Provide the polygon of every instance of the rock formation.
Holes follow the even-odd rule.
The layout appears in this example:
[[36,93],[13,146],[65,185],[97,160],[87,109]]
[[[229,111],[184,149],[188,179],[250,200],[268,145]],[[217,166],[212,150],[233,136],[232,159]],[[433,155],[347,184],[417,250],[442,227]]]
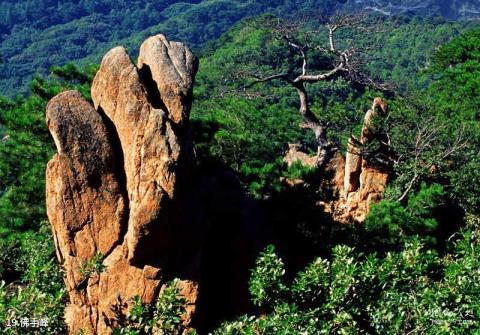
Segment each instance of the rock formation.
[[337,218],[341,221],[355,221],[360,222],[364,220],[367,213],[372,202],[377,202],[381,199],[388,180],[388,174],[385,170],[373,165],[369,159],[362,154],[361,147],[367,147],[369,143],[375,139],[385,142],[385,135],[379,132],[375,125],[375,119],[384,116],[388,113],[388,106],[380,97],[374,99],[372,107],[365,115],[360,140],[358,140],[352,135],[349,140],[345,160],[345,170],[342,194],[344,200],[337,205]]
[[[319,205],[323,207],[325,211],[331,215],[334,221],[344,223],[363,222],[372,202],[377,202],[381,199],[389,177],[388,171],[372,163],[362,152],[362,148],[367,147],[373,139],[378,139],[381,143],[386,141],[385,136],[378,131],[375,126],[375,118],[385,116],[388,112],[387,103],[377,96],[374,100],[372,108],[365,115],[360,140],[353,136],[349,139],[345,158],[338,152],[334,153],[323,169],[324,175],[329,177],[321,184],[320,189],[327,188],[334,198],[319,201]],[[284,158],[285,163],[290,167],[295,161],[299,161],[304,165],[310,167],[316,167],[316,158],[308,155],[300,150],[300,145],[290,144]],[[303,185],[303,180],[284,180],[288,185],[293,186]]]
[[285,153],[284,157],[283,162],[287,164],[288,167],[292,166],[296,162],[301,162],[302,165],[311,168],[317,167],[317,158],[314,156],[310,156],[306,153],[301,150],[301,145],[297,144],[288,144],[288,147]]
[[188,209],[183,206],[193,153],[188,121],[192,97],[192,86],[197,67],[197,59],[184,44],[168,41],[162,34],[146,39],[141,48],[137,67],[132,63],[125,49],[121,47],[114,48],[105,55],[94,80],[91,93],[94,106],[84,100],[78,92],[68,91],[54,97],[47,106],[47,122],[58,152],[47,165],[47,213],[53,230],[57,255],[65,270],[69,302],[66,311],[66,319],[71,335],[83,329],[86,333],[109,334],[119,321],[119,313],[126,313],[137,295],[146,303],[154,302],[166,281],[175,276],[180,276],[179,288],[187,301],[187,313],[184,317],[184,324],[187,328],[194,312],[198,289],[196,275],[198,251],[195,247],[195,236],[188,236]]

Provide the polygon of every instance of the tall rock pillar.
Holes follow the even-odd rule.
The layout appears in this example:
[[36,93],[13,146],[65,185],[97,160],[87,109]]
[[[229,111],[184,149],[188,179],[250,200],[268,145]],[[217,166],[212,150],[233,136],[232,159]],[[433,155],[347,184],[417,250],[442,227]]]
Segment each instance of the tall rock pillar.
[[141,46],[138,65],[132,63],[125,49],[121,47],[114,48],[105,55],[92,86],[93,106],[74,91],[64,92],[53,98],[47,106],[47,123],[58,151],[47,165],[47,213],[52,227],[58,259],[64,265],[69,301],[66,311],[66,319],[71,335],[83,330],[88,334],[110,334],[119,321],[119,313],[126,313],[131,306],[133,297],[139,296],[144,303],[154,303],[165,282],[174,277],[180,277],[178,285],[187,302],[184,324],[188,327],[195,309],[198,291],[197,278],[197,262],[199,250],[195,248],[195,236],[189,236],[188,206],[185,200],[193,154],[188,122],[192,98],[192,86],[199,62],[188,48],[181,43],[168,41],[162,34],[146,40]]

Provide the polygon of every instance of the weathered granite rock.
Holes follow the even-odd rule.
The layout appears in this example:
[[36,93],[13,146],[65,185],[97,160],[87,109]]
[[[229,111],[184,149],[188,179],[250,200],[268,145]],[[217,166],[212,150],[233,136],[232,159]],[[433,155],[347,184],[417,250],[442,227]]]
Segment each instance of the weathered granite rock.
[[317,166],[317,157],[313,156],[309,156],[306,152],[301,151],[301,146],[298,144],[293,144],[289,143],[283,159],[283,162],[287,164],[288,167],[290,167],[297,162],[300,162],[304,166],[308,167],[313,168]]
[[361,154],[359,148],[355,144],[355,139],[351,137],[348,141],[346,154],[345,155],[345,168],[344,179],[343,192],[345,196],[350,192],[357,190],[359,186],[359,179],[361,172],[361,167],[362,163]]
[[131,62],[124,48],[117,47],[106,54],[92,85],[92,97],[96,108],[105,113],[115,126],[123,153],[130,206],[129,226],[126,238],[129,252],[129,261],[134,262],[150,254],[150,242],[146,244],[141,240],[147,240],[152,236],[162,236],[161,240],[154,240],[154,249],[169,248],[172,242],[172,228],[168,219],[175,207],[171,202],[175,197],[177,179],[185,177],[182,164],[192,156],[191,148],[185,123],[190,111],[193,77],[197,69],[197,61],[188,49],[180,43],[169,43],[162,34],[145,40],[140,50],[139,61],[139,70]]
[[[370,204],[381,200],[389,175],[388,171],[372,165],[367,159],[363,157],[361,147],[376,139],[383,140],[383,134],[379,134],[375,127],[374,120],[377,116],[385,116],[388,111],[387,104],[380,98],[375,98],[372,107],[365,115],[360,140],[352,136],[349,140],[345,157],[338,152],[334,153],[323,169],[323,174],[328,177],[320,184],[321,195],[329,194],[332,199],[324,199],[318,202],[325,212],[330,214],[334,221],[341,223],[363,222],[370,208]],[[304,166],[314,167],[316,163],[316,157],[312,157],[299,150],[299,145],[290,144],[283,161],[289,166],[299,160]],[[292,187],[303,186],[304,181],[300,179],[284,179],[283,182]]]
[[[83,329],[87,333],[110,334],[118,322],[119,314],[125,313],[131,306],[133,297],[139,295],[144,303],[154,303],[166,280],[175,274],[170,264],[187,259],[188,270],[180,272],[189,274],[188,278],[181,278],[178,285],[187,302],[187,312],[184,316],[184,324],[187,328],[195,311],[198,287],[195,277],[195,249],[178,256],[178,247],[187,238],[183,197],[193,154],[188,124],[193,82],[197,67],[197,60],[186,46],[180,43],[167,41],[162,34],[147,39],[141,47],[138,69],[131,61],[123,47],[114,48],[105,55],[92,86],[93,107],[76,92],[70,90],[55,97],[47,105],[47,124],[59,151],[47,165],[47,213],[52,226],[58,257],[66,270],[66,283],[70,299],[66,312],[66,319],[70,333],[74,334]],[[183,264],[175,264],[175,270],[181,269]]]
[[383,197],[383,193],[387,183],[389,175],[387,171],[376,166],[372,166],[368,160],[362,156],[360,146],[368,145],[369,142],[382,135],[375,126],[375,117],[384,116],[388,113],[388,106],[380,97],[374,99],[372,107],[365,115],[360,140],[356,139],[352,136],[349,140],[345,161],[345,175],[343,189],[343,199],[338,202],[336,220],[348,222],[354,221],[359,222],[364,221],[372,202],[377,202]]
[[192,74],[197,71],[197,62],[194,55],[181,43],[168,41],[162,34],[148,39],[141,45],[138,61],[138,66],[139,70],[149,82],[151,91],[157,89],[160,94],[161,103],[163,103],[168,111],[168,116],[174,123],[181,124],[188,121],[189,112],[191,105],[191,93],[193,82],[193,78]]

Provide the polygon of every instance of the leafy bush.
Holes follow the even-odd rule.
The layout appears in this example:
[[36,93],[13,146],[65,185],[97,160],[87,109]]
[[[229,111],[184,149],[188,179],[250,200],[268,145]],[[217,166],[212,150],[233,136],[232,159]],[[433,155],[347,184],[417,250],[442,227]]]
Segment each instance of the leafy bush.
[[252,294],[254,304],[260,306],[275,304],[281,301],[281,297],[285,289],[285,287],[282,280],[285,274],[284,265],[282,261],[275,253],[274,246],[270,245],[262,252],[257,260],[255,269],[253,270],[252,277],[249,283],[250,290]]
[[133,299],[133,305],[127,314],[125,319],[122,315],[118,318],[121,322],[120,326],[114,329],[113,334],[118,335],[134,335],[147,334],[151,333],[153,326],[153,321],[151,309],[151,306],[142,303],[140,296],[134,296]]
[[[183,334],[184,330],[182,316],[186,313],[185,306],[185,299],[180,293],[178,286],[178,279],[174,279],[166,284],[160,293],[155,305],[143,304],[139,296],[133,297],[133,305],[126,317],[120,316],[121,324],[114,329],[114,334],[123,335],[136,335],[149,334],[170,335]],[[188,335],[195,335],[195,330],[189,330]]]
[[[64,322],[64,307],[66,300],[66,294],[62,277],[62,272],[54,256],[54,249],[50,239],[50,230],[43,225],[39,232],[23,235],[22,239],[19,244],[19,256],[15,261],[15,265],[22,273],[18,282],[7,284],[2,280],[0,284],[0,318],[3,328],[7,320],[26,318],[48,319],[48,326],[40,328],[40,334],[51,334],[64,333],[66,329]],[[0,330],[0,334],[17,334],[18,328],[13,327]]]
[[90,277],[93,274],[99,274],[105,270],[106,269],[105,265],[102,264],[105,257],[102,253],[98,253],[86,261],[80,266],[79,271],[82,275],[86,278]]
[[13,241],[0,240],[0,278],[4,278],[10,275],[14,275],[20,271],[18,266],[18,262],[19,252],[18,243]]
[[480,211],[480,198],[478,195],[480,188],[480,175],[478,172],[478,168],[480,165],[480,152],[473,150],[464,153],[465,160],[464,164],[459,164],[458,168],[452,170],[447,173],[451,181],[454,196],[461,205],[469,211],[479,213]]
[[480,250],[480,221],[478,217],[470,216],[467,225],[453,244],[453,252],[441,257],[434,251],[427,248],[416,238],[405,242],[403,249],[396,252],[388,252],[383,259],[374,254],[365,255],[345,246],[334,247],[331,260],[318,258],[297,275],[290,285],[286,283],[280,260],[271,245],[262,253],[252,274],[251,282],[259,283],[250,287],[254,301],[270,302],[272,306],[269,313],[258,316],[244,316],[234,321],[226,322],[213,333],[218,334],[354,334],[367,333],[390,334],[472,334],[480,331],[480,303],[477,298],[480,291],[480,262],[477,255]]
[[156,303],[154,314],[153,316],[156,327],[160,332],[160,334],[180,334],[182,330],[182,320],[181,316],[185,313],[185,308],[186,300],[180,293],[177,285],[179,280],[177,278],[166,285],[159,297]]
[[401,246],[405,241],[413,236],[420,236],[428,243],[435,244],[436,240],[435,234],[439,224],[435,218],[434,211],[436,207],[440,206],[443,202],[445,195],[443,187],[438,184],[427,185],[423,183],[418,193],[411,195],[405,208],[400,202],[392,200],[383,200],[377,204],[373,204],[365,222],[365,229],[369,237],[371,242],[379,247],[384,246]]
[[405,237],[404,227],[407,227],[412,219],[405,207],[403,207],[400,203],[395,201],[383,200],[380,203],[373,205],[365,221],[365,229],[367,233],[372,233],[376,240],[375,242],[381,245],[398,245]]

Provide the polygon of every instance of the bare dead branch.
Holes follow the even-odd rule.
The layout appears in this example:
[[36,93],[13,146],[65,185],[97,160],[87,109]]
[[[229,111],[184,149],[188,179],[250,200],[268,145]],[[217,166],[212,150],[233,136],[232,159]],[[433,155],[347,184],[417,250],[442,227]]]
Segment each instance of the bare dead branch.
[[[391,85],[378,82],[365,73],[363,55],[368,48],[349,47],[342,49],[337,46],[337,32],[343,29],[352,29],[365,33],[376,31],[369,23],[369,17],[365,14],[358,15],[336,15],[330,18],[319,17],[317,21],[321,26],[317,29],[304,29],[308,20],[282,21],[278,18],[267,21],[266,25],[276,39],[282,41],[301,58],[301,66],[295,74],[284,72],[269,74],[261,74],[238,71],[234,76],[250,81],[239,89],[245,92],[250,88],[261,83],[279,80],[286,82],[296,90],[300,101],[299,112],[303,119],[302,127],[311,129],[314,133],[317,143],[319,161],[322,165],[332,145],[327,139],[327,125],[321,122],[310,109],[310,103],[305,84],[323,81],[331,81],[340,76],[359,84],[369,86],[381,91],[391,91]],[[309,62],[312,50],[332,57],[331,65],[322,70],[310,71]],[[320,43],[313,38],[326,32],[326,45]]]
[[316,82],[320,81],[327,80],[334,78],[339,72],[344,71],[348,71],[348,69],[345,69],[343,64],[341,64],[330,71],[320,74],[309,75],[303,74],[299,76],[293,80],[294,83],[299,82]]

